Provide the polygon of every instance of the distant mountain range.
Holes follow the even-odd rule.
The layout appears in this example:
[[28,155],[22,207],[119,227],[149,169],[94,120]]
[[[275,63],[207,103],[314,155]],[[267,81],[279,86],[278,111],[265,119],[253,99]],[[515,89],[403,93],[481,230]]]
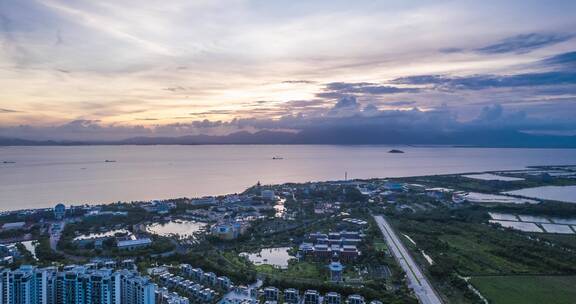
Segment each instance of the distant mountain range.
[[217,144],[325,144],[348,145],[372,145],[383,144],[406,145],[441,145],[464,146],[499,147],[554,148],[576,148],[576,136],[561,136],[528,134],[513,130],[476,130],[452,132],[396,130],[376,129],[372,130],[348,128],[337,128],[319,129],[307,129],[297,133],[276,131],[238,132],[223,136],[195,135],[176,137],[136,137],[118,141],[79,141],[53,140],[41,141],[13,138],[0,137],[0,146],[46,146],[69,145],[194,145]]

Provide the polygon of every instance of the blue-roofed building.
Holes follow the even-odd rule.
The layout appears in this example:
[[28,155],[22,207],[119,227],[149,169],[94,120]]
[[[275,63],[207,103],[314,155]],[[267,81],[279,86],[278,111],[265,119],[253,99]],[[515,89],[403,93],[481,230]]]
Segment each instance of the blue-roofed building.
[[57,220],[61,220],[65,217],[66,209],[65,205],[61,203],[58,203],[54,208],[54,215]]

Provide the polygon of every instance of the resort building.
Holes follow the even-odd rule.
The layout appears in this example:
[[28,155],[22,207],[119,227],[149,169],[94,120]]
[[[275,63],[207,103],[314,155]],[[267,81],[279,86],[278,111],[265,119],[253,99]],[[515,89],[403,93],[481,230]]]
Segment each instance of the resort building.
[[150,246],[152,244],[152,240],[149,238],[143,238],[139,239],[131,239],[119,241],[118,240],[117,245],[118,249],[127,250],[134,250]]
[[261,192],[261,196],[263,200],[267,201],[271,201],[275,200],[275,192],[272,190],[262,190]]
[[340,232],[332,232],[327,234],[319,233],[311,233],[305,242],[300,245],[299,250],[299,254],[301,257],[312,256],[321,259],[328,259],[336,255],[342,260],[351,260],[356,258],[362,253],[357,249],[357,245],[362,241],[363,236],[361,233],[354,231],[344,231]]
[[245,233],[249,227],[247,222],[233,221],[225,221],[214,225],[211,229],[212,235],[222,240],[230,240],[237,239],[241,235]]
[[337,255],[335,255],[332,260],[328,267],[330,271],[330,280],[335,283],[342,282],[343,278],[343,271],[344,267],[340,262]]
[[54,208],[54,216],[57,220],[61,220],[65,217],[66,209],[65,205],[61,203],[58,203]]

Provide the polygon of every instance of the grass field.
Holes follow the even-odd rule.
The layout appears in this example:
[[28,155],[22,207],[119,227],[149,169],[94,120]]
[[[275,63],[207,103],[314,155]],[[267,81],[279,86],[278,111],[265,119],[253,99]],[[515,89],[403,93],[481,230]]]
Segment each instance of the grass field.
[[472,277],[471,282],[490,302],[495,304],[504,303],[539,304],[543,303],[558,304],[571,304],[576,303],[576,276],[487,276],[483,277]]
[[514,272],[529,272],[534,271],[530,266],[515,262],[496,255],[492,252],[500,247],[493,242],[479,239],[472,235],[462,235],[444,235],[439,238],[450,246],[450,250],[446,253],[456,261],[460,272],[467,275],[472,274],[506,274]]
[[375,241],[373,244],[376,251],[387,251],[388,249],[386,243],[385,243],[381,241]]
[[258,272],[264,273],[287,278],[315,279],[324,279],[326,275],[327,271],[327,267],[324,265],[319,265],[315,263],[309,262],[299,262],[290,264],[287,269],[277,269],[270,265],[257,265],[256,268]]

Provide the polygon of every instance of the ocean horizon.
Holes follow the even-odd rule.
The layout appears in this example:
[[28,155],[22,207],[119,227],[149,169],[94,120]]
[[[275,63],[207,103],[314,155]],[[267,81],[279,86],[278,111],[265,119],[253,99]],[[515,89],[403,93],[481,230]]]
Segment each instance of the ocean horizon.
[[[494,148],[367,145],[357,146],[335,145],[171,145],[123,146],[60,146],[38,147],[0,147],[0,205],[6,210],[41,208],[51,207],[57,203],[74,204],[103,204],[121,201],[140,201],[237,193],[259,182],[266,184],[278,184],[292,182],[343,180],[346,174],[349,179],[383,178],[506,170],[519,170],[530,166],[553,165],[576,165],[576,149]],[[392,149],[400,149],[406,153],[387,153]]]

